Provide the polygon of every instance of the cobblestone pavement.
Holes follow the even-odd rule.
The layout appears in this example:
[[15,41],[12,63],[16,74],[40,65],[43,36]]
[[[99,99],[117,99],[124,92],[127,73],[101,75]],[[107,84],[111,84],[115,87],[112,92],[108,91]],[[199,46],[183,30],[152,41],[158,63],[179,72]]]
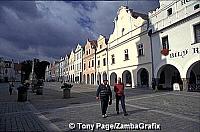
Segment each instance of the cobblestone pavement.
[[[0,131],[53,131],[57,131],[61,130],[59,129],[55,126],[48,120],[35,109],[34,108],[28,101],[26,102],[17,102],[17,91],[15,88],[12,95],[9,95],[8,90],[8,84],[0,84]],[[16,88],[19,84],[15,84]]]
[[[123,124],[134,123],[156,123],[161,125],[161,131],[166,132],[170,131],[183,132],[200,132],[200,93],[194,92],[189,92],[179,91],[181,92],[169,91],[155,92],[150,89],[144,89],[140,88],[136,89],[126,88],[126,105],[129,115],[125,117],[122,112],[118,116],[115,111],[115,100],[113,100],[113,104],[108,108],[108,118],[102,118],[100,108],[100,102],[95,100],[95,94],[97,86],[73,84],[74,86],[71,91],[71,98],[67,99],[62,99],[62,89],[60,89],[61,83],[52,82],[50,83],[45,83],[44,91],[44,95],[36,95],[30,91],[29,96],[29,101],[25,103],[17,103],[14,95],[8,99],[9,95],[6,95],[6,97],[0,96],[1,107],[0,108],[0,130],[10,130],[14,128],[18,127],[17,130],[27,130],[27,126],[30,130],[34,130],[69,131],[84,131],[78,129],[78,124],[76,123],[93,124],[99,123],[106,124],[106,123],[113,124],[119,122]],[[70,130],[69,125],[71,123],[75,123],[77,129],[73,130]],[[9,122],[13,122],[10,124],[14,124],[14,122],[20,122],[25,126],[20,126],[20,124],[8,126]],[[95,131],[106,131],[104,130],[92,130]],[[118,130],[112,130],[115,131],[120,131]],[[2,121],[4,123],[2,126]]]

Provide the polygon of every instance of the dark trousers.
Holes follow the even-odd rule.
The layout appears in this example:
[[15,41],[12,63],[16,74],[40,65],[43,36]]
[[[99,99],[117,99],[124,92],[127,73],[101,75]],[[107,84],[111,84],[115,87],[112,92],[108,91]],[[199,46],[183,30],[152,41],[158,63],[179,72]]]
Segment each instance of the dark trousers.
[[9,88],[9,92],[11,96],[12,94],[12,88]]
[[124,113],[126,113],[125,102],[125,96],[124,95],[120,96],[116,95],[116,111],[119,112],[119,100],[121,100],[121,105]]
[[101,99],[101,105],[102,115],[105,115],[107,110],[108,106],[109,99]]

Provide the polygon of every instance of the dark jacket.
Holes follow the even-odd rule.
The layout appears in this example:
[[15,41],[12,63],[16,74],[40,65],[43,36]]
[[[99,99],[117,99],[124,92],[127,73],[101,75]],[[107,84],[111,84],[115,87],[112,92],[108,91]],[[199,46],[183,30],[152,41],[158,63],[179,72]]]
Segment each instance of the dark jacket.
[[98,98],[100,94],[100,99],[109,99],[109,96],[111,100],[112,98],[112,93],[111,89],[109,85],[100,84],[97,90],[96,95]]

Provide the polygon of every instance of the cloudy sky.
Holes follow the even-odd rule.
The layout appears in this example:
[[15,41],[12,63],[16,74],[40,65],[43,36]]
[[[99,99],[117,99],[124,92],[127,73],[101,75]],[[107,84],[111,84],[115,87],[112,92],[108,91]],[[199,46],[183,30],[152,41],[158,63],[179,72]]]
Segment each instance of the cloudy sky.
[[[42,60],[46,60],[51,61],[55,59],[58,59],[71,51],[79,42],[82,46],[85,43],[87,38],[92,39],[97,39],[99,34],[102,34],[109,38],[109,36],[113,30],[113,20],[119,7],[127,4],[127,2],[101,1],[90,2],[64,1],[18,1],[12,1],[8,2],[4,1],[0,1],[0,57],[9,58],[13,58],[16,60],[20,60],[31,59],[34,57],[38,58]],[[148,0],[146,1],[136,0],[134,1],[129,1],[128,6],[138,12],[145,13],[158,7],[158,0]]]

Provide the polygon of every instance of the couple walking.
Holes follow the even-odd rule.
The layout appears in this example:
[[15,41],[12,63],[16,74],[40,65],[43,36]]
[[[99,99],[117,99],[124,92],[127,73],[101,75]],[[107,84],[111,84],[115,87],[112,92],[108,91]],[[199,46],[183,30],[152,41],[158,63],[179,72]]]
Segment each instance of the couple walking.
[[[97,100],[101,100],[101,107],[102,113],[102,117],[104,118],[108,117],[107,116],[106,112],[109,104],[110,106],[112,103],[112,92],[110,87],[107,83],[109,82],[105,79],[104,81],[103,79],[103,84],[100,84],[97,90],[96,94],[96,98]],[[115,84],[114,89],[115,94],[116,98],[116,111],[118,115],[119,113],[119,102],[121,99],[121,104],[124,114],[124,116],[127,116],[128,115],[126,111],[125,104],[124,86],[125,85],[121,82],[121,78],[118,78],[118,82]]]

